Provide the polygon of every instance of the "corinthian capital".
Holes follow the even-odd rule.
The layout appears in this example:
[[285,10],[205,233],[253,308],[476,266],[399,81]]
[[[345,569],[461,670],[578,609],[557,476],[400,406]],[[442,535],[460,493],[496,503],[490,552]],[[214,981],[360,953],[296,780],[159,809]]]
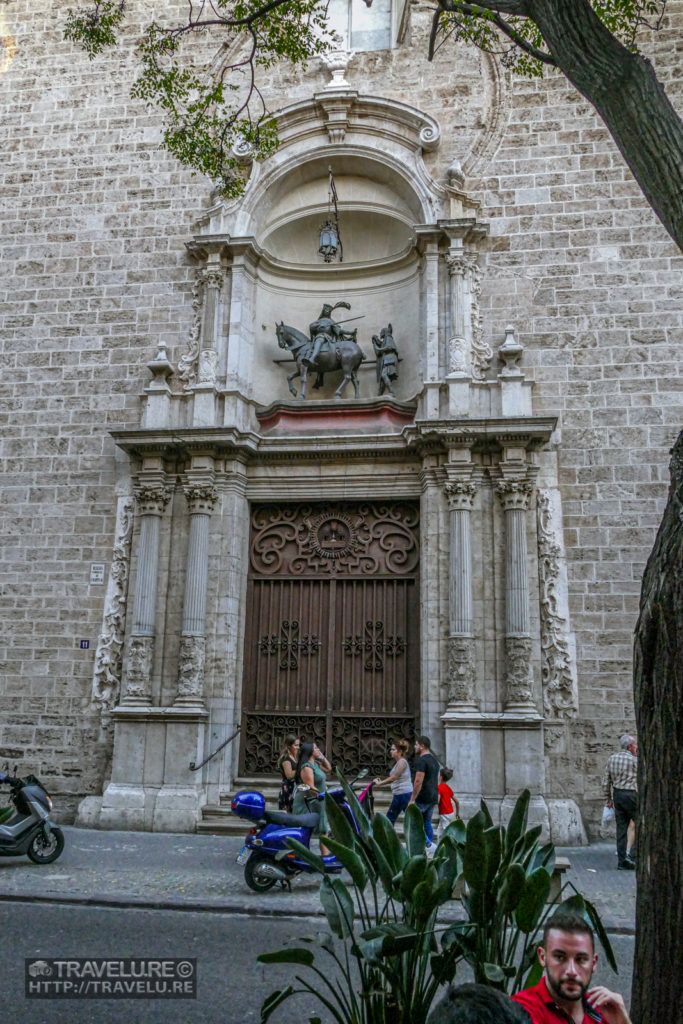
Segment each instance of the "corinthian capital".
[[190,514],[204,513],[205,514],[211,514],[215,508],[218,498],[218,494],[217,490],[213,485],[207,484],[190,484],[184,488],[184,493],[187,501]]
[[157,484],[148,484],[142,483],[135,490],[135,497],[137,502],[138,510],[140,515],[163,515],[165,509],[171,497],[171,488]]
[[525,511],[528,509],[530,499],[533,489],[532,483],[525,479],[517,479],[513,480],[503,480],[499,481],[496,487],[496,491],[500,499],[505,510],[517,509]]
[[463,276],[469,271],[478,270],[477,257],[476,253],[464,250],[453,249],[446,255],[445,260],[451,275],[458,275]]
[[206,288],[212,288],[219,290],[222,288],[225,277],[225,273],[222,267],[216,266],[211,266],[204,269],[201,273],[201,279],[202,285]]
[[457,480],[453,480],[447,482],[444,486],[444,491],[447,498],[449,510],[471,510],[474,497],[477,490],[477,485],[471,481]]

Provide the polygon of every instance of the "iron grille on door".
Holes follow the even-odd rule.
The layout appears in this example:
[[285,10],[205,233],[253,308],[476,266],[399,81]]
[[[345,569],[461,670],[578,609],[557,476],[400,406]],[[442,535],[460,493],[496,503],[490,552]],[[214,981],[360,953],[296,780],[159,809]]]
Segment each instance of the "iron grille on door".
[[348,772],[360,767],[385,772],[387,764],[387,746],[393,736],[412,735],[419,697],[418,562],[418,510],[414,504],[396,503],[345,505],[259,506],[252,510],[250,571],[247,608],[241,770],[248,774],[272,773],[284,735],[291,731],[321,743],[333,762]]

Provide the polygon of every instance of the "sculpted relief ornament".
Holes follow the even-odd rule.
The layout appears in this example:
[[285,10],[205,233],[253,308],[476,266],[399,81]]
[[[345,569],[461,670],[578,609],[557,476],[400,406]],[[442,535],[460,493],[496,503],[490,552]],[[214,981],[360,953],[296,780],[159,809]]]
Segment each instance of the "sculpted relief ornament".
[[465,636],[450,636],[448,642],[448,697],[450,703],[472,703],[474,699],[475,679],[474,638]]
[[180,638],[178,688],[175,704],[190,704],[195,705],[202,702],[205,658],[205,640],[204,636],[188,635]]
[[561,575],[562,550],[558,540],[558,528],[555,521],[550,492],[539,491],[537,497],[541,627],[542,677],[544,712],[548,718],[569,719],[576,717],[578,710],[578,698],[574,664],[568,633],[568,621],[560,609],[566,606],[566,590]]
[[118,500],[115,541],[103,616],[103,630],[98,640],[92,686],[92,701],[103,710],[112,708],[117,702],[121,687],[122,655],[124,641],[130,561],[130,552],[134,518],[134,499],[128,496]]
[[[456,304],[462,308],[455,310],[454,337],[449,340],[449,373],[470,373],[475,380],[483,380],[493,357],[492,349],[484,339],[480,306],[481,284],[481,273],[476,252],[464,250],[460,252],[450,252],[445,258],[451,277],[458,280],[455,285]],[[465,319],[469,312],[470,332],[465,325]],[[471,345],[465,340],[471,333]]]

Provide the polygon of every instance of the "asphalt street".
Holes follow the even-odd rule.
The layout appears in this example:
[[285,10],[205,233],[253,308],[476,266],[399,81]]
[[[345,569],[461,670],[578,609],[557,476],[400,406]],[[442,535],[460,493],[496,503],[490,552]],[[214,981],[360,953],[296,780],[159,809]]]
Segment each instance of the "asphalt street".
[[[325,929],[315,876],[299,876],[289,893],[277,887],[265,895],[250,892],[236,859],[243,842],[229,837],[92,831],[66,827],[66,849],[60,859],[51,865],[34,865],[26,858],[0,858],[0,927],[3,940],[0,980],[3,1001],[0,1018],[17,1024],[66,1021],[105,1024],[124,1021],[240,1023],[258,1020],[261,1002],[267,994],[290,980],[290,967],[266,968],[256,963],[257,953],[283,947],[288,940]],[[26,999],[24,987],[24,958],[71,958],[79,956],[120,958],[130,956],[197,958],[197,999]],[[629,997],[633,957],[636,879],[633,874],[617,871],[613,842],[557,851],[571,860],[567,878],[597,906],[610,935],[620,969],[618,980],[600,962],[598,979]],[[306,1019],[315,1011],[326,1024],[330,1017],[309,999],[281,1007],[273,1017],[274,1024]],[[456,901],[447,913],[456,917],[463,911]],[[469,980],[466,970],[457,979]]]
[[[257,1024],[262,1000],[273,991],[293,981],[293,968],[256,963],[258,953],[279,949],[325,929],[321,918],[278,918],[228,913],[161,911],[142,909],[118,909],[55,904],[4,902],[0,904],[0,920],[4,951],[0,962],[1,1020],[18,1024],[113,1024],[135,1021],[164,1024]],[[69,960],[77,957],[140,957],[197,959],[197,995],[195,999],[26,998],[25,992],[25,959],[43,958]],[[622,970],[618,980],[608,971],[598,970],[597,979],[629,996],[633,936],[615,936],[614,945]],[[274,1012],[273,1024],[307,1020],[315,1012],[327,1024],[332,1019],[311,996],[299,996]],[[471,980],[466,968],[458,972],[459,981]],[[326,972],[330,970],[328,959],[320,953]]]

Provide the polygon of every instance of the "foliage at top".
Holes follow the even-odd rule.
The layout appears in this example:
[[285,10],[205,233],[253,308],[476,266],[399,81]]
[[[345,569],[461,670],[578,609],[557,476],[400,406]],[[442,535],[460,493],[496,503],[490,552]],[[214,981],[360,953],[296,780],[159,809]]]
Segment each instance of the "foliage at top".
[[[164,112],[163,146],[189,168],[212,178],[226,197],[231,198],[242,193],[241,155],[247,152],[261,160],[277,148],[277,127],[267,108],[258,80],[262,73],[284,58],[295,66],[304,66],[307,60],[330,49],[333,38],[326,21],[326,7],[315,0],[188,0],[185,20],[168,23],[156,19],[147,26],[137,44],[137,55],[141,70],[133,86],[131,95]],[[118,42],[117,31],[122,27],[126,13],[126,0],[97,0],[81,13],[69,8],[64,37],[81,45],[91,59]],[[201,59],[202,39],[208,35],[212,54],[222,44],[218,59]]]
[[[481,49],[499,56],[503,64],[519,74],[530,77],[541,77],[546,67],[558,68],[557,61],[550,51],[540,27],[533,19],[533,3],[527,4],[518,0],[484,0],[477,4],[456,0],[440,0],[433,22],[429,51],[430,60],[446,41],[458,40],[474,44]],[[642,28],[659,29],[666,5],[666,0],[592,0],[590,6],[597,17],[613,35],[630,50],[636,52],[636,36]]]

